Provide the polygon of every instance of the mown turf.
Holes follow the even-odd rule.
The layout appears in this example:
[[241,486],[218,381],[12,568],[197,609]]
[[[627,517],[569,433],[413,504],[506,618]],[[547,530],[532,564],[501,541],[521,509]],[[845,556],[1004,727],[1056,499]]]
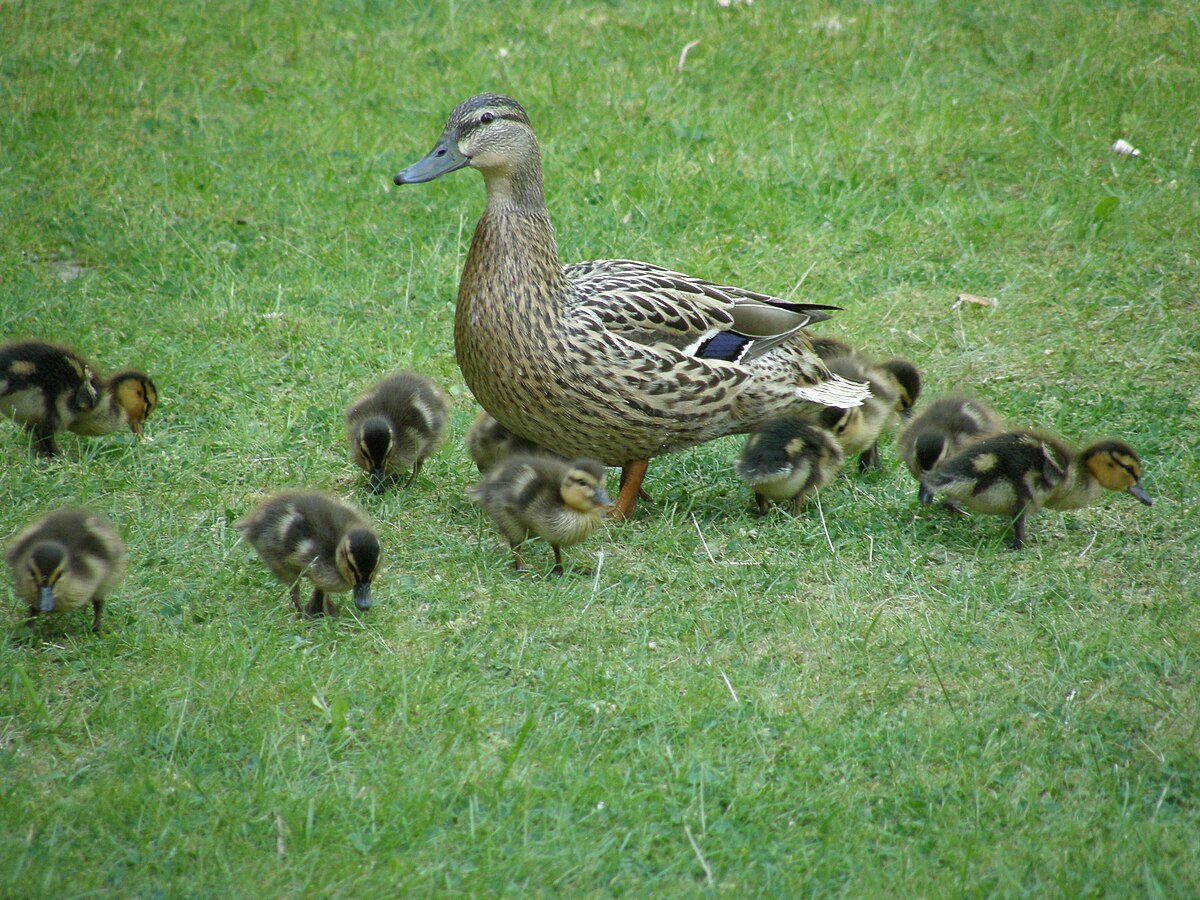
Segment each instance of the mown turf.
[[[13,599],[0,654],[0,889],[7,896],[304,895],[570,893],[1194,895],[1200,887],[1200,629],[1197,625],[1200,183],[1195,124],[1200,118],[1200,18],[1190,3],[637,4],[146,4],[0,3],[0,339],[37,336],[72,344],[106,367],[141,366],[157,380],[162,402],[145,441],[65,438],[63,460],[36,462],[16,427],[0,428],[0,536],[61,503],[84,503],[117,521],[131,552],[130,573],[93,638],[85,611],[41,623],[31,636]],[[799,518],[750,516],[750,495],[731,473],[737,437],[654,461],[639,515],[566,553],[586,573],[558,580],[514,575],[504,543],[463,493],[475,473],[460,444],[475,409],[455,366],[450,333],[458,271],[484,192],[474,172],[398,189],[389,177],[428,151],[454,103],[482,89],[509,93],[526,104],[542,142],[548,201],[565,261],[628,255],[766,291],[845,307],[828,329],[878,354],[906,354],[927,374],[927,392],[975,391],[1012,420],[1082,439],[1120,435],[1142,453],[1153,509],[1113,494],[1080,513],[1038,515],[1026,553],[1008,551],[1001,521],[917,511],[914,484],[884,441],[884,471],[838,481]],[[376,520],[388,560],[370,613],[306,624],[229,524],[262,493],[294,485],[326,488],[364,503]],[[342,408],[365,384],[399,366],[438,378],[455,398],[454,438],[408,490],[371,498],[342,448]],[[999,300],[993,308],[952,304],[960,291]],[[1112,154],[1118,136],[1142,149],[1140,160]],[[526,558],[549,567],[549,548],[531,546]]]

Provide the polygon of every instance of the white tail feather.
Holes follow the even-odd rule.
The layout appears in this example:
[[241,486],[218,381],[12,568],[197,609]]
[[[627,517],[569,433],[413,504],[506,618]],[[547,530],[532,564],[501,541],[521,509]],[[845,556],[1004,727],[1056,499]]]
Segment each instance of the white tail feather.
[[867,383],[852,381],[837,375],[832,375],[829,379],[817,385],[796,388],[796,394],[801,399],[827,406],[834,406],[843,408],[859,407],[871,394]]

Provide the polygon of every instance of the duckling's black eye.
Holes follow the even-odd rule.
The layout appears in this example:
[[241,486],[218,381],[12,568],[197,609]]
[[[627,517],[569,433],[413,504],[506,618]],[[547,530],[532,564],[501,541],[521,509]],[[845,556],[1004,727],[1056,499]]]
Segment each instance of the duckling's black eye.
[[488,124],[494,121],[495,115],[489,112],[486,112],[481,115],[480,120],[481,124]]

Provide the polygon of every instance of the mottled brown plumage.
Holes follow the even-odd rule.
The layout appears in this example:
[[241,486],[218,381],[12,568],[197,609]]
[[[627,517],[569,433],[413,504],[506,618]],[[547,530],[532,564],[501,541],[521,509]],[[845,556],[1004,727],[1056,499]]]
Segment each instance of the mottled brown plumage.
[[627,260],[603,260],[562,267],[545,205],[538,145],[524,109],[511,98],[486,93],[463,102],[452,113],[437,144],[425,158],[394,177],[397,184],[424,182],[469,164],[483,173],[488,200],[473,237],[461,277],[455,321],[455,352],[466,383],[483,408],[509,430],[562,456],[592,458],[626,469],[619,506],[624,513],[632,508],[648,458],[751,428],[765,418],[803,403],[855,405],[867,394],[864,386],[833,378],[812,350],[802,327],[826,317],[822,307],[789,303],[755,292],[711,283],[646,263]]

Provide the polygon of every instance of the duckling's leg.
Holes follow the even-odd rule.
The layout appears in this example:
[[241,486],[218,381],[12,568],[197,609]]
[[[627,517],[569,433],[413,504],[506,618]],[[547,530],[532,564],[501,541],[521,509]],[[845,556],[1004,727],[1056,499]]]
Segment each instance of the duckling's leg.
[[564,573],[560,547],[556,544],[552,544],[555,560],[555,565],[551,571],[551,575],[562,576]]
[[1021,550],[1024,546],[1026,534],[1026,520],[1029,509],[1028,504],[1022,508],[1020,513],[1016,518],[1013,524],[1014,539],[1011,547],[1015,550]]
[[632,514],[641,491],[641,487],[648,468],[648,459],[627,461],[622,468],[619,485],[619,495],[612,511],[611,516],[619,521],[627,518]]
[[298,614],[302,616],[304,614],[304,610],[300,602],[300,593],[299,584],[298,580],[292,583],[290,591],[290,597],[295,607]]
[[520,543],[515,543],[511,545],[512,553],[513,551],[515,569],[520,572],[525,570],[525,564],[524,564],[520,549]]
[[858,462],[860,472],[865,472],[871,469],[877,469],[881,467],[879,451],[877,441],[859,455]]
[[405,483],[406,488],[412,484],[421,470],[423,463],[423,457],[418,457],[415,461],[410,475]]
[[326,593],[318,588],[314,588],[310,601],[305,609],[305,613],[309,616],[315,617],[326,614]]
[[95,598],[91,601],[93,608],[93,620],[91,629],[93,633],[100,633],[100,621],[103,604],[103,598]]
[[795,517],[800,515],[802,507],[806,500],[806,495],[804,491],[802,491],[792,499],[789,510],[791,515]]
[[770,501],[762,494],[755,491],[756,509],[757,516],[765,516],[769,513],[770,507]]
[[54,439],[54,427],[47,428],[44,421],[41,426],[33,427],[33,448],[36,456],[48,458],[56,456],[59,452]]

